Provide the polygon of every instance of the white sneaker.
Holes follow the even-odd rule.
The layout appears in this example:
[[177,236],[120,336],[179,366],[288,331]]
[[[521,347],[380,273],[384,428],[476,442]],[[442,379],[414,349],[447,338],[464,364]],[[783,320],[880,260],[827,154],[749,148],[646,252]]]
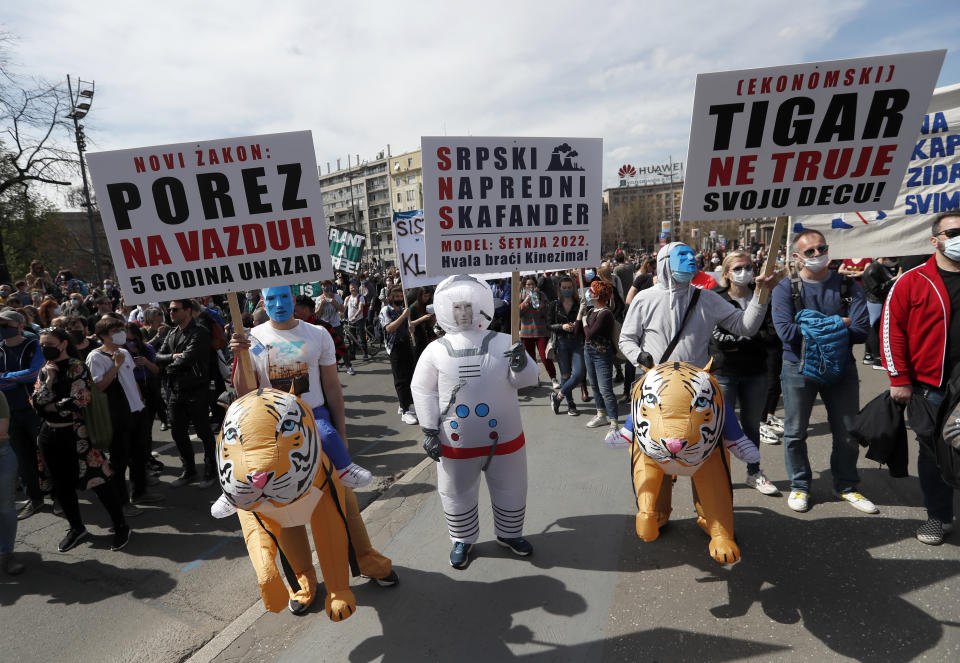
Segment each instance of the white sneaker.
[[810,507],[809,502],[809,494],[805,492],[795,490],[790,493],[788,500],[788,507],[793,510],[799,512],[804,512],[808,511]]
[[767,418],[765,425],[772,429],[776,433],[781,436],[784,432],[784,423],[783,419],[770,414]]
[[762,471],[757,472],[752,474],[748,474],[745,482],[747,486],[754,488],[765,495],[777,496],[781,494],[776,486],[766,478]]
[[354,463],[352,463],[339,473],[339,477],[343,485],[352,488],[357,488],[365,486],[371,482],[372,478],[372,473],[364,468]]
[[397,414],[402,416],[404,413],[405,412],[402,406],[398,406]]
[[414,413],[410,411],[405,411],[401,416],[402,422],[409,425],[415,425],[419,423],[417,417]]
[[352,366],[351,366],[346,371],[348,375],[352,376],[356,375],[356,371],[354,370]]
[[615,449],[629,448],[632,444],[632,436],[625,428],[619,428],[615,429],[611,427],[605,438],[605,443],[608,448]]
[[605,426],[609,424],[610,422],[606,414],[597,414],[587,422],[586,427],[591,428],[595,428]]
[[553,379],[552,382],[552,387],[555,391],[559,391],[561,387],[560,383],[555,379]]
[[868,499],[858,492],[853,491],[842,493],[834,491],[834,495],[848,502],[856,509],[864,513],[871,514],[875,514],[879,511],[875,505]]
[[759,427],[760,441],[765,444],[776,445],[782,442],[781,436],[777,434],[774,429],[766,424],[761,424]]

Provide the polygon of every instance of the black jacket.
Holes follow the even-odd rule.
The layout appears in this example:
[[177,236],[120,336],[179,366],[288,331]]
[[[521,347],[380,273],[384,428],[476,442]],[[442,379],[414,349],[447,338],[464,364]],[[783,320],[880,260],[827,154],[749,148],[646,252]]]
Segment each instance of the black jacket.
[[[716,375],[738,376],[746,376],[763,374],[767,372],[766,359],[767,352],[782,352],[782,346],[773,324],[770,307],[768,307],[762,324],[759,331],[751,337],[738,336],[719,326],[715,327],[710,340],[709,349],[713,362],[712,370]],[[741,305],[729,295],[728,288],[718,286],[713,290],[739,309]]]
[[848,432],[851,441],[868,448],[866,458],[889,466],[890,476],[898,478],[907,476],[908,456],[907,437],[904,416],[904,407],[891,399],[889,390],[885,390],[870,402],[856,415]]
[[884,303],[891,287],[894,285],[893,276],[898,272],[898,267],[891,268],[882,265],[878,262],[874,261],[867,266],[861,278],[863,288],[868,302],[873,303]]
[[[192,319],[185,328],[174,327],[166,336],[155,358],[156,363],[164,369],[168,378],[168,382],[173,398],[189,395],[208,388],[209,380],[209,360],[211,349],[209,332]],[[174,359],[172,355],[182,353],[180,357]]]

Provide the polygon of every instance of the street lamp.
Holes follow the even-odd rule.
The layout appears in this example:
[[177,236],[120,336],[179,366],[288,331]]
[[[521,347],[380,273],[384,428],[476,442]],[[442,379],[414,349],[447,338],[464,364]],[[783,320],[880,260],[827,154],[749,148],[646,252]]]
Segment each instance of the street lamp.
[[84,199],[89,225],[98,285],[103,283],[98,245],[95,229],[94,216],[85,166],[84,153],[86,145],[83,125],[79,124],[79,120],[87,115],[91,107],[95,85],[93,81],[84,81],[78,78],[76,94],[74,94],[71,78],[68,73],[67,77],[71,106],[71,111],[66,117],[73,120],[83,185]]

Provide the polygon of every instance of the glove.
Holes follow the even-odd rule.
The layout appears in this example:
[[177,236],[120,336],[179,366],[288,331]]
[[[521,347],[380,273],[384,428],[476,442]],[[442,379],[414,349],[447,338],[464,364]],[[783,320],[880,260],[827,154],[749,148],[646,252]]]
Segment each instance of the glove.
[[508,358],[508,363],[511,370],[515,372],[521,371],[526,367],[527,361],[527,353],[522,343],[518,341],[512,345],[510,347],[503,355]]
[[756,445],[748,438],[745,436],[736,441],[724,440],[725,446],[732,454],[745,463],[759,463],[761,460],[761,455]]
[[442,454],[442,445],[439,436],[439,431],[435,429],[422,428],[424,435],[422,446],[427,456],[435,461],[439,461]]

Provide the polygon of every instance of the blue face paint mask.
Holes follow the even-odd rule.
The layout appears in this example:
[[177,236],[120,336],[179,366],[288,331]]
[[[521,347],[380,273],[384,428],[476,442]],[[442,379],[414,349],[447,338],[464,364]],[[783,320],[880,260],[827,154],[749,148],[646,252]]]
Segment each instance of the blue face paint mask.
[[679,245],[672,249],[669,256],[669,264],[673,275],[673,279],[679,283],[689,283],[697,272],[697,267],[695,255],[690,247],[683,245]]
[[294,302],[291,288],[288,286],[281,287],[274,287],[263,290],[263,296],[266,310],[270,319],[279,322],[287,322],[293,315]]
[[585,279],[587,282],[592,281],[595,277],[596,274],[594,270],[590,269],[586,270],[585,269],[584,275]]

